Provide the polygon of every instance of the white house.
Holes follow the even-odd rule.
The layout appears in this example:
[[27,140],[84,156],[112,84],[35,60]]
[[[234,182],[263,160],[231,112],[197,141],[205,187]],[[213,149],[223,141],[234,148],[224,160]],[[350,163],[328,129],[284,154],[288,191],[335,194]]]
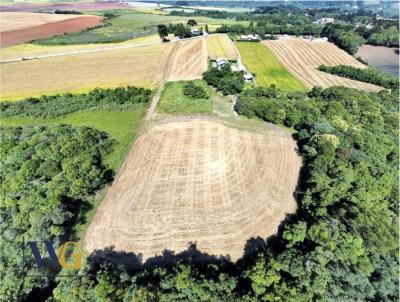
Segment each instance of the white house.
[[258,34],[253,34],[255,35],[250,34],[248,35],[240,35],[239,38],[240,41],[256,41],[260,40],[260,38]]
[[220,68],[225,65],[229,65],[229,63],[226,59],[222,58],[218,58],[216,61],[216,64],[217,68]]

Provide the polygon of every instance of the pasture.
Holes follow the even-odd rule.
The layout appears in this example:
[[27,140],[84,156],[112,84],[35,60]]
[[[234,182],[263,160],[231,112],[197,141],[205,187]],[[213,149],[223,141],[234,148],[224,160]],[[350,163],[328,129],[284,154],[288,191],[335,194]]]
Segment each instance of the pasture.
[[208,51],[209,57],[214,60],[220,58],[224,58],[230,60],[236,60],[237,58],[237,52],[235,47],[233,43],[230,39],[226,34],[213,34],[208,36],[207,35]]
[[[178,82],[167,82],[162,93],[160,101],[158,105],[157,112],[161,113],[170,114],[183,114],[206,113],[212,113],[212,100],[209,98],[190,98],[184,95],[183,91],[185,83],[188,83],[184,81],[180,81]],[[197,86],[203,87],[207,93],[210,98],[213,92],[211,88],[202,80],[196,80],[192,82]]]
[[256,42],[237,42],[236,45],[238,48],[241,55],[242,61],[248,71],[256,75],[255,77],[257,85],[267,87],[274,85],[278,88],[288,91],[292,91],[305,90],[305,86],[287,71],[275,58],[270,50],[260,43]]
[[288,39],[272,40],[263,42],[274,54],[282,65],[288,70],[300,81],[307,87],[319,86],[325,88],[333,86],[344,86],[369,91],[378,91],[383,88],[375,85],[340,77],[326,73],[317,70],[318,66],[323,65],[331,66],[340,65],[347,65],[359,68],[365,68],[366,66],[333,44],[328,42],[318,42],[297,38],[292,38]]
[[158,121],[136,140],[125,162],[88,228],[84,240],[84,248],[89,254],[95,250],[113,246],[118,250],[141,254],[142,262],[167,250],[177,253],[187,250],[189,243],[195,243],[198,251],[212,255],[227,255],[234,261],[242,256],[246,242],[249,238],[258,236],[265,238],[276,233],[279,225],[288,213],[294,213],[297,207],[293,194],[296,186],[302,159],[296,154],[296,143],[286,131],[273,126],[264,125],[263,131],[259,133],[230,128],[217,120],[194,118],[176,117]]
[[160,44],[135,48],[121,49],[42,59],[5,64],[1,65],[1,81],[0,94],[2,100],[15,100],[27,97],[39,96],[43,94],[52,94],[64,92],[86,92],[96,87],[113,87],[131,85],[155,88],[162,81],[167,61],[172,45],[168,44]]

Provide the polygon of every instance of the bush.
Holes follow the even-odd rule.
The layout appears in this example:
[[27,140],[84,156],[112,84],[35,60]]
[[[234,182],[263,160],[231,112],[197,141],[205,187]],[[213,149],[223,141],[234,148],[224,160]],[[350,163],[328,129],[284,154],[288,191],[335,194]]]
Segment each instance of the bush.
[[206,92],[204,88],[200,86],[198,86],[191,82],[188,82],[184,84],[183,89],[183,94],[191,98],[202,99],[208,99],[209,97]]

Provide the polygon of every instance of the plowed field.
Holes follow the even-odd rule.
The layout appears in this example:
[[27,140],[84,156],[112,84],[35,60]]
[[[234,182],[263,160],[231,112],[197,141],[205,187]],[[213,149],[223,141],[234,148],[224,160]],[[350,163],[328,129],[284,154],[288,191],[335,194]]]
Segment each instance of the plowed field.
[[192,80],[201,78],[203,73],[207,70],[208,66],[207,59],[207,41],[203,38],[197,38],[199,39],[194,39],[175,43],[169,57],[167,67],[165,71],[165,79],[170,81],[185,80]]
[[303,82],[308,88],[315,86],[319,86],[325,88],[333,86],[344,86],[369,91],[380,91],[382,88],[378,86],[336,76],[322,72],[316,69],[322,64],[330,66],[341,65],[348,65],[360,68],[367,67],[351,56],[331,43],[327,42],[319,42],[296,38],[288,39],[272,40],[262,42],[269,48],[270,48],[281,64],[299,80]]
[[127,251],[142,255],[144,261],[156,255],[161,255],[163,250],[170,250],[178,253],[187,250],[189,243],[196,243],[199,251],[213,255],[229,255],[233,261],[240,258],[248,238],[260,236],[264,238],[276,233],[278,226],[287,213],[293,213],[297,207],[293,195],[298,179],[301,160],[296,151],[296,145],[288,132],[273,126],[266,126],[260,133],[230,128],[213,119],[177,119],[157,123],[136,140],[129,155],[90,225],[85,237],[84,244],[86,251],[91,252],[113,246],[118,250]]

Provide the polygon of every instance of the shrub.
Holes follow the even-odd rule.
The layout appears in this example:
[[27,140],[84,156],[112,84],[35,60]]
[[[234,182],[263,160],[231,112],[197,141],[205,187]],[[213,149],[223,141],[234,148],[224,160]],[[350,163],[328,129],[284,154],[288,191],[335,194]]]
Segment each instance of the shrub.
[[188,82],[184,84],[183,90],[183,94],[191,98],[202,99],[208,99],[209,97],[206,92],[204,88],[200,86],[198,86],[191,82]]

